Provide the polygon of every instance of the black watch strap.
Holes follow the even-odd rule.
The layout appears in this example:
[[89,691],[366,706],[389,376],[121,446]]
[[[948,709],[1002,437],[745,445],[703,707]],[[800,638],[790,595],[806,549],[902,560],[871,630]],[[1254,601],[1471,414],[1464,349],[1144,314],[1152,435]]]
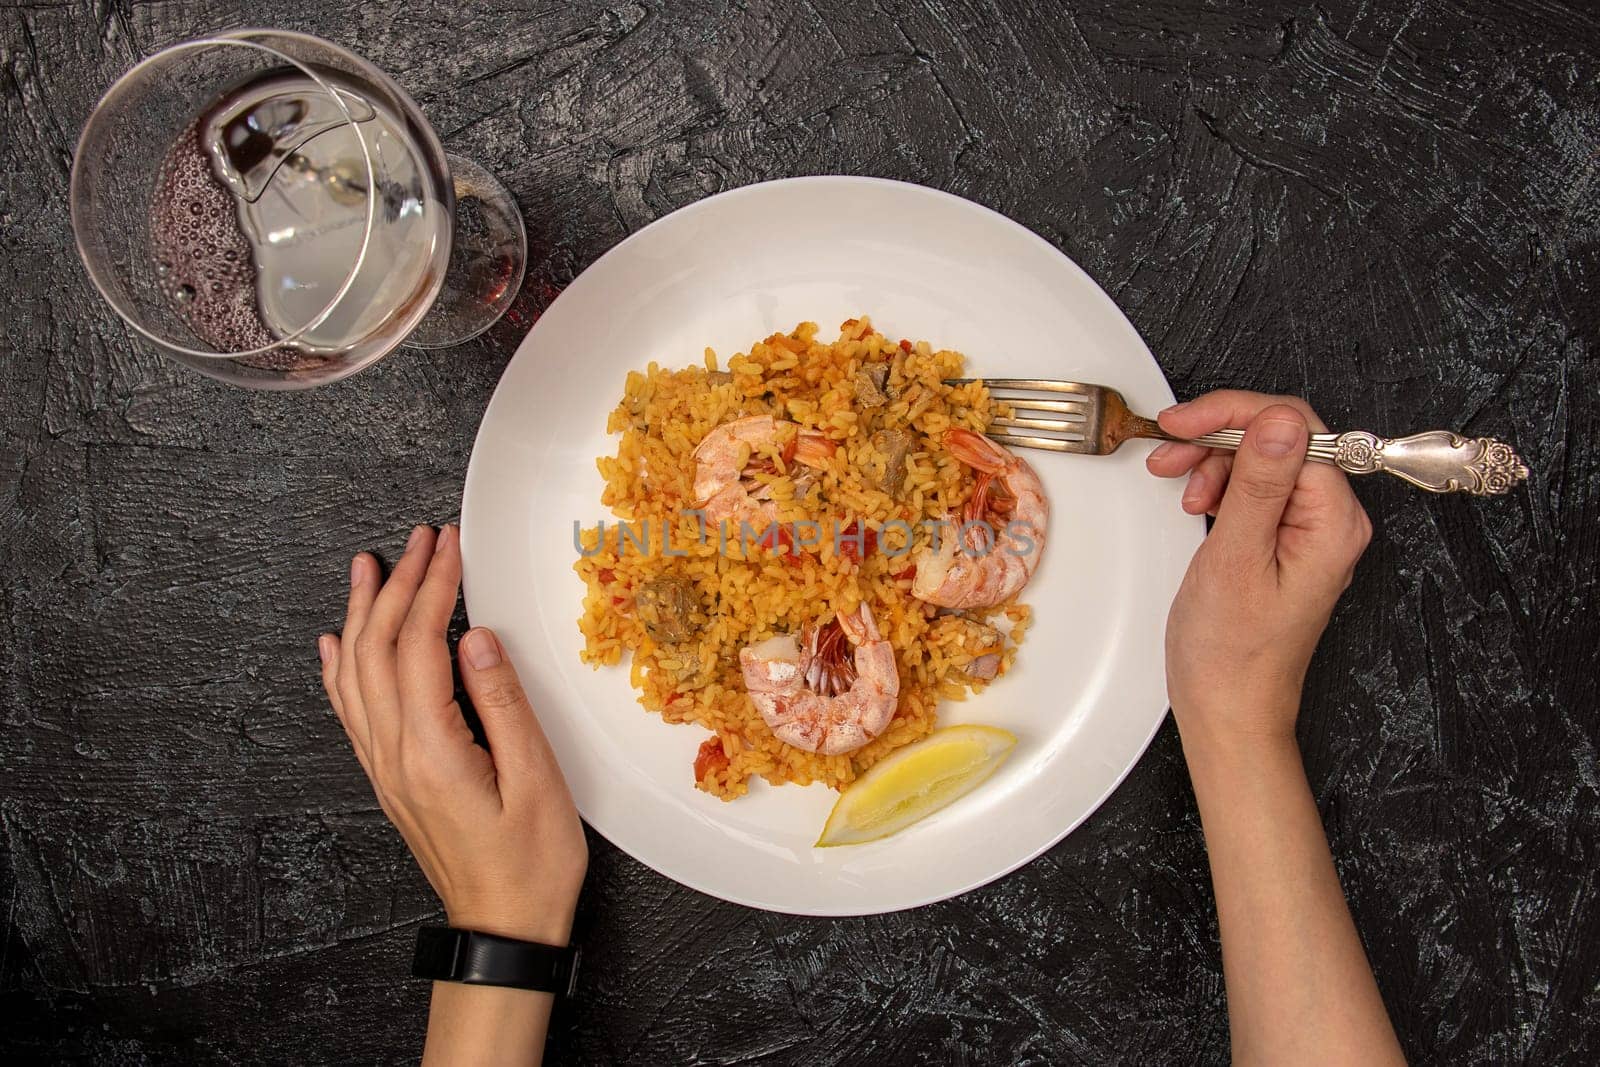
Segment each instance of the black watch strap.
[[419,929],[412,969],[412,976],[426,979],[517,988],[570,996],[575,988],[581,954],[577,946],[561,947],[512,939],[474,931],[435,926],[424,926]]

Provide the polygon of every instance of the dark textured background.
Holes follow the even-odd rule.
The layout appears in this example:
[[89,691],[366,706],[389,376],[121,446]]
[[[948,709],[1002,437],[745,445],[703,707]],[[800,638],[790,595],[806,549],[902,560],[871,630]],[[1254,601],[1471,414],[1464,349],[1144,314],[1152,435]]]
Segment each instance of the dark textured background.
[[[0,711],[0,1044],[26,1058],[336,1062],[413,1059],[420,1045],[426,988],[404,980],[414,924],[437,915],[435,901],[378,810],[317,688],[313,636],[336,622],[349,554],[397,547],[406,524],[452,518],[477,420],[526,323],[577,273],[628,232],[707,193],[770,177],[837,171],[913,179],[1011,214],[1077,259],[1131,315],[1182,396],[1223,384],[1306,393],[1331,423],[1391,433],[1439,425],[1507,437],[1535,470],[1527,489],[1502,500],[1437,499],[1370,479],[1360,487],[1378,533],[1313,667],[1301,737],[1351,903],[1405,1047],[1420,1063],[1592,1063],[1600,1059],[1600,774],[1595,694],[1597,521],[1596,396],[1600,14],[1559,0],[1281,3],[769,2],[594,4],[195,2],[9,4],[0,16]],[[72,143],[96,96],[136,58],[185,36],[243,23],[308,29],[360,50],[413,91],[450,147],[497,170],[526,211],[534,256],[517,321],[457,351],[400,354],[343,385],[293,397],[226,390],[138,345],[89,289],[73,251],[64,202]],[[1171,725],[1122,788],[1088,824],[1030,867],[978,893],[906,914],[847,921],[799,920],[725,905],[673,886],[598,840],[583,908],[590,962],[579,1000],[559,1010],[551,1058],[576,1063],[1223,1062],[1228,1050],[1220,965],[1200,827]]]

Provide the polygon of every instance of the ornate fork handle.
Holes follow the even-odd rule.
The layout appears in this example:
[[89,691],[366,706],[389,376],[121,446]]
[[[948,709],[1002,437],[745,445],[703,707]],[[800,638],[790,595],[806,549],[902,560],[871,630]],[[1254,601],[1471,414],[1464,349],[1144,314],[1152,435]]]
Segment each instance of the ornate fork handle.
[[[1312,434],[1307,452],[1307,459],[1334,465],[1353,475],[1384,471],[1423,489],[1434,493],[1461,492],[1482,496],[1506,493],[1528,477],[1529,471],[1510,445],[1489,437],[1469,438],[1447,430],[1433,430],[1390,440],[1365,431]],[[1225,429],[1193,439],[1197,443],[1235,451],[1243,441],[1243,430]]]

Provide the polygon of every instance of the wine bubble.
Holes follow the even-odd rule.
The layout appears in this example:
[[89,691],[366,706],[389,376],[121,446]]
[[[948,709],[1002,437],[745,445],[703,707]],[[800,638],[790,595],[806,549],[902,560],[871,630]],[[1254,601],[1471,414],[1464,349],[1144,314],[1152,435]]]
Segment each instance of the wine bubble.
[[210,159],[200,142],[198,121],[176,140],[164,161],[150,207],[150,232],[159,287],[185,324],[203,344],[221,351],[239,351],[268,346],[272,340],[257,307],[256,276],[248,252],[251,245],[240,226],[233,193],[216,177]]

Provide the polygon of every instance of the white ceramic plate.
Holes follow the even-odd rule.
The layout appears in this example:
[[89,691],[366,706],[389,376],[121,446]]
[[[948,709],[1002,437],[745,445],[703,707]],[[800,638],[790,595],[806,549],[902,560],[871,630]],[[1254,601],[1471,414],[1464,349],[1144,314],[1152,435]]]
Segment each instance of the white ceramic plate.
[[698,364],[708,344],[724,359],[772,332],[812,319],[828,338],[844,319],[867,313],[882,332],[961,350],[973,374],[1056,377],[1114,385],[1138,411],[1153,412],[1173,401],[1165,379],[1140,337],[1101,289],[1074,263],[1023,227],[981,206],[928,188],[867,178],[819,176],[748,186],[693,204],[636,233],[603,256],[560,295],[524,340],[501,380],[481,425],[466,481],[462,520],[466,597],[472,623],[495,628],[520,670],[585,819],[619,848],[681,884],[726,900],[781,912],[826,915],[875,914],[933,902],[985,884],[1036,857],[1088,817],[1136,763],[1166,712],[1161,635],[1168,606],[1205,526],[1179,508],[1178,486],[1146,474],[1141,443],[1104,459],[1028,453],[1049,491],[1053,513],[1043,560],[1025,595],[1037,618],[1012,672],[976,698],[940,708],[940,725],[973,722],[1004,726],[1021,739],[1008,764],[971,796],[896,836],[868,845],[822,850],[810,847],[837,795],[820,785],[805,789],[754,782],[748,796],[727,804],[693,788],[692,763],[704,729],[666,724],[637,705],[624,666],[596,671],[579,662],[581,582],[572,571],[574,526],[607,518],[594,458],[616,449],[603,428],[630,368]]

